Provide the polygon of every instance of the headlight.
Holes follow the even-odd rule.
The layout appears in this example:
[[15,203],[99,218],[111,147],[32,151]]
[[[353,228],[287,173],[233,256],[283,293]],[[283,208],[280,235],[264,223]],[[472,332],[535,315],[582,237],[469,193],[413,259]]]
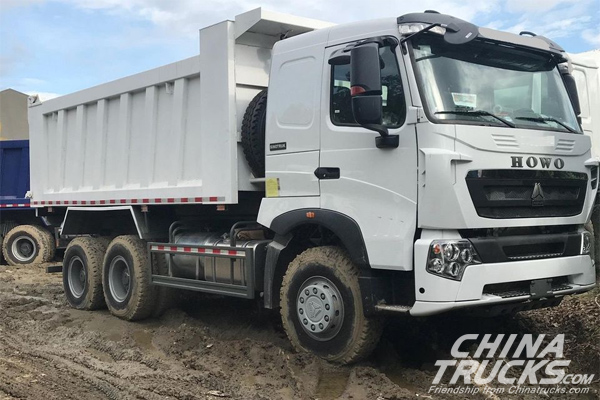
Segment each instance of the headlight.
[[441,276],[445,278],[456,280],[461,280],[465,270],[469,265],[480,264],[481,260],[471,242],[463,239],[464,240],[436,240],[431,243],[427,263],[427,271],[433,274]]
[[585,255],[583,254],[588,254],[593,255],[593,236],[589,231],[585,231],[581,233],[581,243],[580,254]]

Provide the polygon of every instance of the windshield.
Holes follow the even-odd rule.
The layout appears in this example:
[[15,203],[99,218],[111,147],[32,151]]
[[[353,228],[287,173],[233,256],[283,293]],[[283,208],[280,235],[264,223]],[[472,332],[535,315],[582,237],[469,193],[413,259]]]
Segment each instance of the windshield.
[[435,122],[445,122],[502,126],[508,128],[529,128],[581,133],[567,93],[556,65],[549,55],[541,52],[528,51],[477,40],[461,45],[446,44],[441,35],[423,34],[412,39],[412,55],[423,101],[429,116]]

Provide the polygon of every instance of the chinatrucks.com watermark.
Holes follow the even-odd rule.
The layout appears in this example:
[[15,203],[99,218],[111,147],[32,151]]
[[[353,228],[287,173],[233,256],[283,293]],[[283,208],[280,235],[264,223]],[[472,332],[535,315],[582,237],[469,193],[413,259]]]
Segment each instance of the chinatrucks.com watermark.
[[432,394],[455,394],[466,395],[482,393],[487,394],[519,394],[540,395],[589,393],[595,374],[576,374],[567,372],[572,360],[565,359],[563,354],[565,337],[562,333],[551,338],[543,334],[537,335],[527,334],[523,335],[487,334],[482,336],[477,334],[466,334],[456,340],[451,350],[452,360],[436,360],[438,370],[428,391]]

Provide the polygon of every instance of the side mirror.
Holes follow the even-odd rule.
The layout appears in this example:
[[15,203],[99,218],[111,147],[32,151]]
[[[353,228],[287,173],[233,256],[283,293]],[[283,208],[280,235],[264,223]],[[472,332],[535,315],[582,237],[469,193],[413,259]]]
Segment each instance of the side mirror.
[[381,85],[381,76],[379,56],[379,45],[373,42],[358,45],[351,50],[351,91],[353,96],[358,95],[381,95],[382,90]]
[[352,107],[353,115],[356,122],[365,128],[371,130],[378,132],[381,136],[376,139],[376,144],[378,148],[398,147],[399,143],[399,139],[397,135],[390,136],[387,128],[382,123],[383,109],[381,79],[381,66],[379,54],[379,47],[378,43],[372,42],[357,45],[351,51],[351,85]]

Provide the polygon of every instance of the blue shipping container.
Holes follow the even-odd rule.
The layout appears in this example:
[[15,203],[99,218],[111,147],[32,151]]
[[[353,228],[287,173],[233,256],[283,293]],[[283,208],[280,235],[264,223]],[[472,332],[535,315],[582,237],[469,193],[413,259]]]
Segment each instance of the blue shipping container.
[[29,204],[29,199],[24,198],[26,193],[30,187],[29,144],[29,140],[9,140],[7,141],[0,141],[0,208],[28,208]]

